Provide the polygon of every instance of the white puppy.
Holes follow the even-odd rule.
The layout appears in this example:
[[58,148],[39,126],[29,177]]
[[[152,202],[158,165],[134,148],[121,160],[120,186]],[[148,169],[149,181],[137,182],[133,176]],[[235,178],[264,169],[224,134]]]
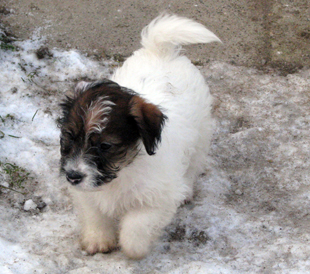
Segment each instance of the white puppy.
[[192,199],[193,183],[204,169],[212,131],[213,123],[210,115],[212,98],[205,80],[196,67],[184,56],[180,55],[181,45],[199,43],[207,43],[219,40],[215,35],[200,24],[185,18],[163,14],[151,22],[142,32],[142,48],[134,53],[114,74],[110,80],[106,79],[92,83],[82,82],[78,84],[72,97],[68,97],[62,105],[63,116],[60,122],[61,130],[61,169],[70,183],[75,205],[78,211],[82,227],[81,240],[82,246],[88,253],[109,252],[119,245],[128,258],[142,259],[149,251],[151,244],[160,234],[163,228],[170,222],[178,207],[184,200]]

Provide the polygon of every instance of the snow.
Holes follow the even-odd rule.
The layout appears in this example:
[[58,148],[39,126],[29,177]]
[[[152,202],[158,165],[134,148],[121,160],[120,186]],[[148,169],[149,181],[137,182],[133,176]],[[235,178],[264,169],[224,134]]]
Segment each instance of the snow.
[[[59,130],[56,122],[60,114],[59,103],[80,79],[93,80],[109,76],[116,64],[111,61],[98,61],[74,51],[51,50],[53,56],[39,60],[34,53],[45,43],[43,39],[35,38],[27,41],[15,42],[20,51],[0,51],[0,116],[0,130],[5,135],[0,141],[0,163],[13,163],[31,173],[23,189],[16,189],[24,194],[1,188],[0,199],[0,273],[174,273],[306,273],[310,271],[309,181],[310,129],[310,70],[304,70],[284,77],[272,72],[266,73],[250,68],[233,66],[226,63],[212,62],[201,68],[209,84],[214,98],[214,115],[218,121],[205,174],[198,179],[193,202],[181,207],[173,221],[165,230],[149,256],[140,261],[128,260],[119,250],[109,254],[98,254],[88,257],[80,250],[78,242],[78,224],[66,188],[66,183],[59,175]],[[1,168],[0,180],[2,185],[7,186],[8,177]],[[30,202],[32,207],[26,210]]]

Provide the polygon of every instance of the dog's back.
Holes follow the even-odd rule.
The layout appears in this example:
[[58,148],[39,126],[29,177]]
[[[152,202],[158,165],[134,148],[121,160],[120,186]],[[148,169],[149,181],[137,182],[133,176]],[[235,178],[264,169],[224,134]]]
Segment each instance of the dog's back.
[[[204,78],[199,71],[186,56],[180,54],[182,45],[201,43],[207,43],[220,40],[217,36],[200,24],[190,19],[171,15],[164,14],[155,19],[143,29],[141,43],[143,47],[128,58],[121,68],[117,69],[112,79],[121,85],[132,89],[150,102],[159,106],[168,117],[168,120],[162,134],[162,142],[156,157],[161,157],[162,153],[169,153],[176,156],[174,164],[180,161],[178,170],[182,169],[190,187],[197,175],[205,170],[206,158],[209,147],[213,129],[213,121],[211,114],[212,97]],[[190,198],[191,193],[187,196]]]

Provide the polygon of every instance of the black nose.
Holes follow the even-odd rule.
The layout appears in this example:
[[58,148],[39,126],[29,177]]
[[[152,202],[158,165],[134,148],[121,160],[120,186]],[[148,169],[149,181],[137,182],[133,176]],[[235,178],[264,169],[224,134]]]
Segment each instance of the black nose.
[[74,171],[69,171],[66,173],[66,177],[69,182],[73,185],[76,185],[80,183],[84,177],[84,175],[78,172]]

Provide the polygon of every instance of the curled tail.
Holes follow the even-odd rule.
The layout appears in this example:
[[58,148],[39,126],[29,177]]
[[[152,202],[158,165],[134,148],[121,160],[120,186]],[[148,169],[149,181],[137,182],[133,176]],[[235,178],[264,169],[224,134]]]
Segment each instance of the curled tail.
[[221,43],[221,41],[217,36],[202,25],[190,19],[185,18],[181,17],[175,15],[163,14],[154,19],[150,24],[143,29],[141,34],[142,38],[141,43],[144,48],[158,55],[163,56],[173,56],[179,52],[181,44],[182,45],[201,43],[208,43],[216,41]]

